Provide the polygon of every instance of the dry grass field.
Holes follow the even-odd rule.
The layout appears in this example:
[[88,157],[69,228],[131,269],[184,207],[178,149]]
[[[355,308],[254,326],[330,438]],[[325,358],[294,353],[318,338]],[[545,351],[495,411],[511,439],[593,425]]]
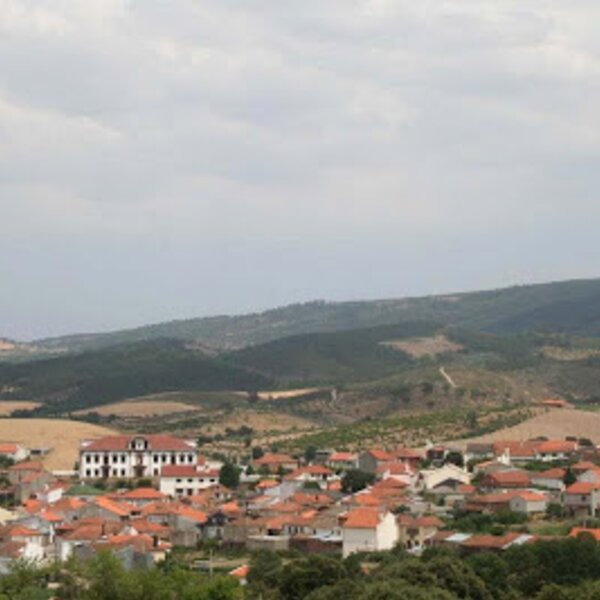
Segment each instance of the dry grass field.
[[434,356],[440,354],[451,352],[457,352],[463,349],[462,346],[451,341],[443,335],[438,335],[433,337],[413,339],[409,340],[391,340],[380,343],[393,349],[405,352],[415,358],[421,358],[425,356]]
[[73,414],[80,415],[84,415],[93,412],[103,416],[115,415],[117,417],[141,417],[162,416],[185,412],[198,411],[198,406],[195,406],[181,402],[173,401],[147,400],[130,400],[101,406],[79,411]]
[[504,440],[511,441],[523,441],[540,436],[544,436],[551,439],[563,439],[567,436],[573,436],[589,438],[595,443],[600,443],[600,413],[571,409],[549,409],[515,426],[497,431],[480,437],[462,440],[459,445],[466,445],[467,442]]
[[78,457],[80,440],[115,434],[113,430],[100,426],[68,420],[38,419],[0,419],[0,442],[19,442],[29,447],[50,447],[54,449],[44,460],[46,467],[51,470],[71,470]]
[[301,388],[303,389],[298,389],[279,391],[262,391],[258,393],[259,400],[273,401],[293,398],[302,396],[319,391],[319,388]]
[[0,401],[0,416],[6,416],[10,415],[13,411],[21,409],[26,410],[31,410],[41,405],[35,402],[27,401]]
[[309,429],[315,427],[315,423],[307,419],[283,413],[274,412],[270,411],[266,412],[247,411],[236,411],[230,414],[224,415],[222,419],[215,423],[212,423],[208,426],[211,434],[220,433],[224,432],[227,428],[234,429],[238,429],[243,426],[251,427],[256,433],[271,432],[284,432],[296,429]]

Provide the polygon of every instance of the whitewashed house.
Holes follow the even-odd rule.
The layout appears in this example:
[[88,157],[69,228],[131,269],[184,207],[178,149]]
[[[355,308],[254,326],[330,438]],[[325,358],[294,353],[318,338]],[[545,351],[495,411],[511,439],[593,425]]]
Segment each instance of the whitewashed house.
[[341,517],[342,529],[342,548],[344,558],[356,552],[379,551],[393,549],[399,538],[399,533],[395,515],[391,512],[368,508],[359,508],[350,511]]

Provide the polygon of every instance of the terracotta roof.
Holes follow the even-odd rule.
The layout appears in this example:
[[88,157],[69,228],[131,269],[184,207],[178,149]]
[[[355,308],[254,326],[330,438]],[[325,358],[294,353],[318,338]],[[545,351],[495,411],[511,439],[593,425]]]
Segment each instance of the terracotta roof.
[[331,454],[329,458],[329,462],[346,462],[355,461],[357,458],[357,454],[349,452],[336,452]]
[[63,497],[51,505],[51,509],[55,512],[59,513],[62,512],[75,512],[86,506],[86,502],[78,498],[74,497]]
[[30,471],[44,471],[44,466],[43,462],[39,461],[25,461],[16,464],[9,467],[9,471],[21,471],[25,470]]
[[298,478],[305,474],[315,476],[326,476],[333,475],[333,472],[329,469],[323,466],[319,465],[309,465],[311,466],[302,467],[295,470],[291,474],[286,475],[285,480],[293,480]]
[[366,493],[362,494],[356,494],[352,499],[354,504],[361,506],[365,506],[376,507],[380,506],[381,502],[380,498],[375,495],[371,493]]
[[397,459],[421,460],[422,458],[421,454],[413,450],[406,448],[400,448],[393,451],[392,452],[393,457]]
[[576,471],[584,472],[588,470],[595,470],[599,468],[599,466],[592,462],[588,461],[581,461],[572,465],[571,468],[572,471]]
[[483,535],[474,535],[460,544],[464,547],[486,549],[502,549],[519,538],[523,534],[515,533],[509,533],[503,536]]
[[239,579],[246,579],[250,571],[250,566],[246,564],[245,564],[229,572],[229,575],[235,577]]
[[92,503],[109,512],[121,517],[126,517],[130,515],[132,511],[136,508],[123,502],[116,502],[112,500],[107,497],[96,497]]
[[485,479],[485,484],[491,483],[500,487],[505,486],[525,486],[530,485],[530,481],[531,481],[529,473],[521,471],[506,471],[502,472],[498,472],[487,475]]
[[378,449],[372,449],[367,451],[367,453],[374,457],[377,461],[392,461],[394,457],[386,451]]
[[131,526],[135,528],[139,533],[155,534],[160,535],[168,535],[170,531],[169,527],[156,523],[154,523],[145,518],[141,517],[130,521]]
[[270,489],[279,485],[279,482],[275,480],[263,480],[258,483],[256,487],[259,489]]
[[574,527],[569,534],[570,537],[577,537],[583,534],[587,534],[592,536],[598,541],[600,541],[600,529],[596,529],[579,527]]
[[547,500],[547,497],[543,494],[535,492],[529,491],[516,492],[513,497],[517,498],[521,498],[527,502],[542,502]]
[[82,445],[82,451],[89,452],[120,451],[128,451],[132,440],[140,438],[148,441],[148,451],[183,451],[188,452],[196,450],[195,446],[185,440],[169,435],[157,434],[151,435],[125,435],[109,436],[91,441],[91,443]]
[[566,469],[561,468],[557,467],[558,468],[553,468],[548,470],[532,474],[532,479],[558,479],[562,480],[566,473]]
[[413,474],[409,467],[407,467],[405,463],[401,462],[390,462],[377,466],[376,471],[377,474],[383,474],[388,472],[392,475],[396,475]]
[[41,536],[42,534],[40,532],[24,526],[19,525],[9,526],[11,525],[1,528],[0,529],[0,537],[4,538],[25,537]]
[[344,516],[342,525],[344,528],[361,529],[373,529],[377,527],[381,520],[381,514],[378,509],[362,508],[358,508],[350,511]]
[[600,483],[576,482],[569,486],[566,490],[566,494],[575,494],[584,495],[591,494],[595,490],[600,490]]
[[45,521],[54,523],[58,523],[63,522],[64,518],[56,513],[50,510],[44,510],[39,513],[41,519],[45,520]]
[[262,465],[276,465],[290,463],[296,463],[297,461],[289,455],[285,454],[278,454],[273,453],[269,454],[266,454],[262,457],[254,461],[254,464],[261,466]]
[[161,477],[170,477],[193,478],[204,478],[208,477],[213,478],[218,478],[219,474],[219,469],[214,469],[210,470],[206,469],[199,470],[196,465],[165,465],[161,470]]
[[577,442],[567,441],[558,441],[551,440],[540,443],[537,450],[542,453],[570,453],[576,451],[578,446]]
[[108,521],[101,519],[87,519],[81,521],[75,529],[65,534],[63,538],[67,540],[95,541],[100,539],[105,536],[118,533],[123,529],[123,524],[112,521]]
[[178,514],[184,517],[197,522],[201,524],[207,522],[208,518],[207,514],[201,511],[196,510],[188,507],[183,506],[178,510]]
[[122,494],[122,498],[126,500],[139,500],[143,499],[154,500],[160,500],[165,498],[165,495],[159,491],[153,488],[138,488]]
[[17,452],[19,448],[18,444],[12,443],[0,443],[0,454],[13,454]]

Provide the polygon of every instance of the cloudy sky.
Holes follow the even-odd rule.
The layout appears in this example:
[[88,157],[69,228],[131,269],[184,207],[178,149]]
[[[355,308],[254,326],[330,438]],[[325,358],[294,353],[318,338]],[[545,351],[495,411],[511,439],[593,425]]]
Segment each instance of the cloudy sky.
[[502,286],[525,282],[600,275],[600,203],[596,196],[600,181],[600,2],[593,0],[261,0],[0,0],[0,335],[26,339],[69,332],[105,330],[174,318],[245,311],[312,299],[347,299],[403,296]]

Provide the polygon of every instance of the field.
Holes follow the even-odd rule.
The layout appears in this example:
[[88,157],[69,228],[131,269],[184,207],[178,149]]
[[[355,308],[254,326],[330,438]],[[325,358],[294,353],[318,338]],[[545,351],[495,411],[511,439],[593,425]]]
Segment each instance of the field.
[[143,417],[171,415],[175,413],[180,413],[193,411],[197,411],[199,407],[181,402],[173,401],[149,400],[130,400],[101,406],[75,412],[74,415],[85,415],[93,412],[103,416],[113,415],[117,417]]
[[113,430],[95,425],[65,420],[37,419],[0,419],[0,441],[7,442],[19,442],[28,447],[50,447],[54,450],[44,458],[44,463],[49,470],[71,470],[78,457],[80,440],[114,434]]
[[434,356],[440,354],[451,352],[460,352],[464,347],[453,342],[443,335],[438,335],[432,337],[404,340],[394,340],[382,342],[382,345],[404,352],[415,358],[422,358],[426,356]]
[[272,401],[295,398],[307,395],[308,394],[314,393],[319,391],[319,388],[303,388],[299,389],[288,390],[278,391],[264,391],[258,392],[258,396],[260,400]]
[[27,401],[0,401],[0,416],[6,416],[10,415],[13,411],[22,409],[25,410],[31,410],[41,405],[37,402]]
[[493,441],[497,440],[522,441],[536,437],[543,436],[552,439],[563,439],[567,436],[590,438],[594,443],[600,443],[600,413],[571,409],[550,409],[527,420],[515,426],[499,430],[489,434],[461,441],[461,445],[474,441]]

